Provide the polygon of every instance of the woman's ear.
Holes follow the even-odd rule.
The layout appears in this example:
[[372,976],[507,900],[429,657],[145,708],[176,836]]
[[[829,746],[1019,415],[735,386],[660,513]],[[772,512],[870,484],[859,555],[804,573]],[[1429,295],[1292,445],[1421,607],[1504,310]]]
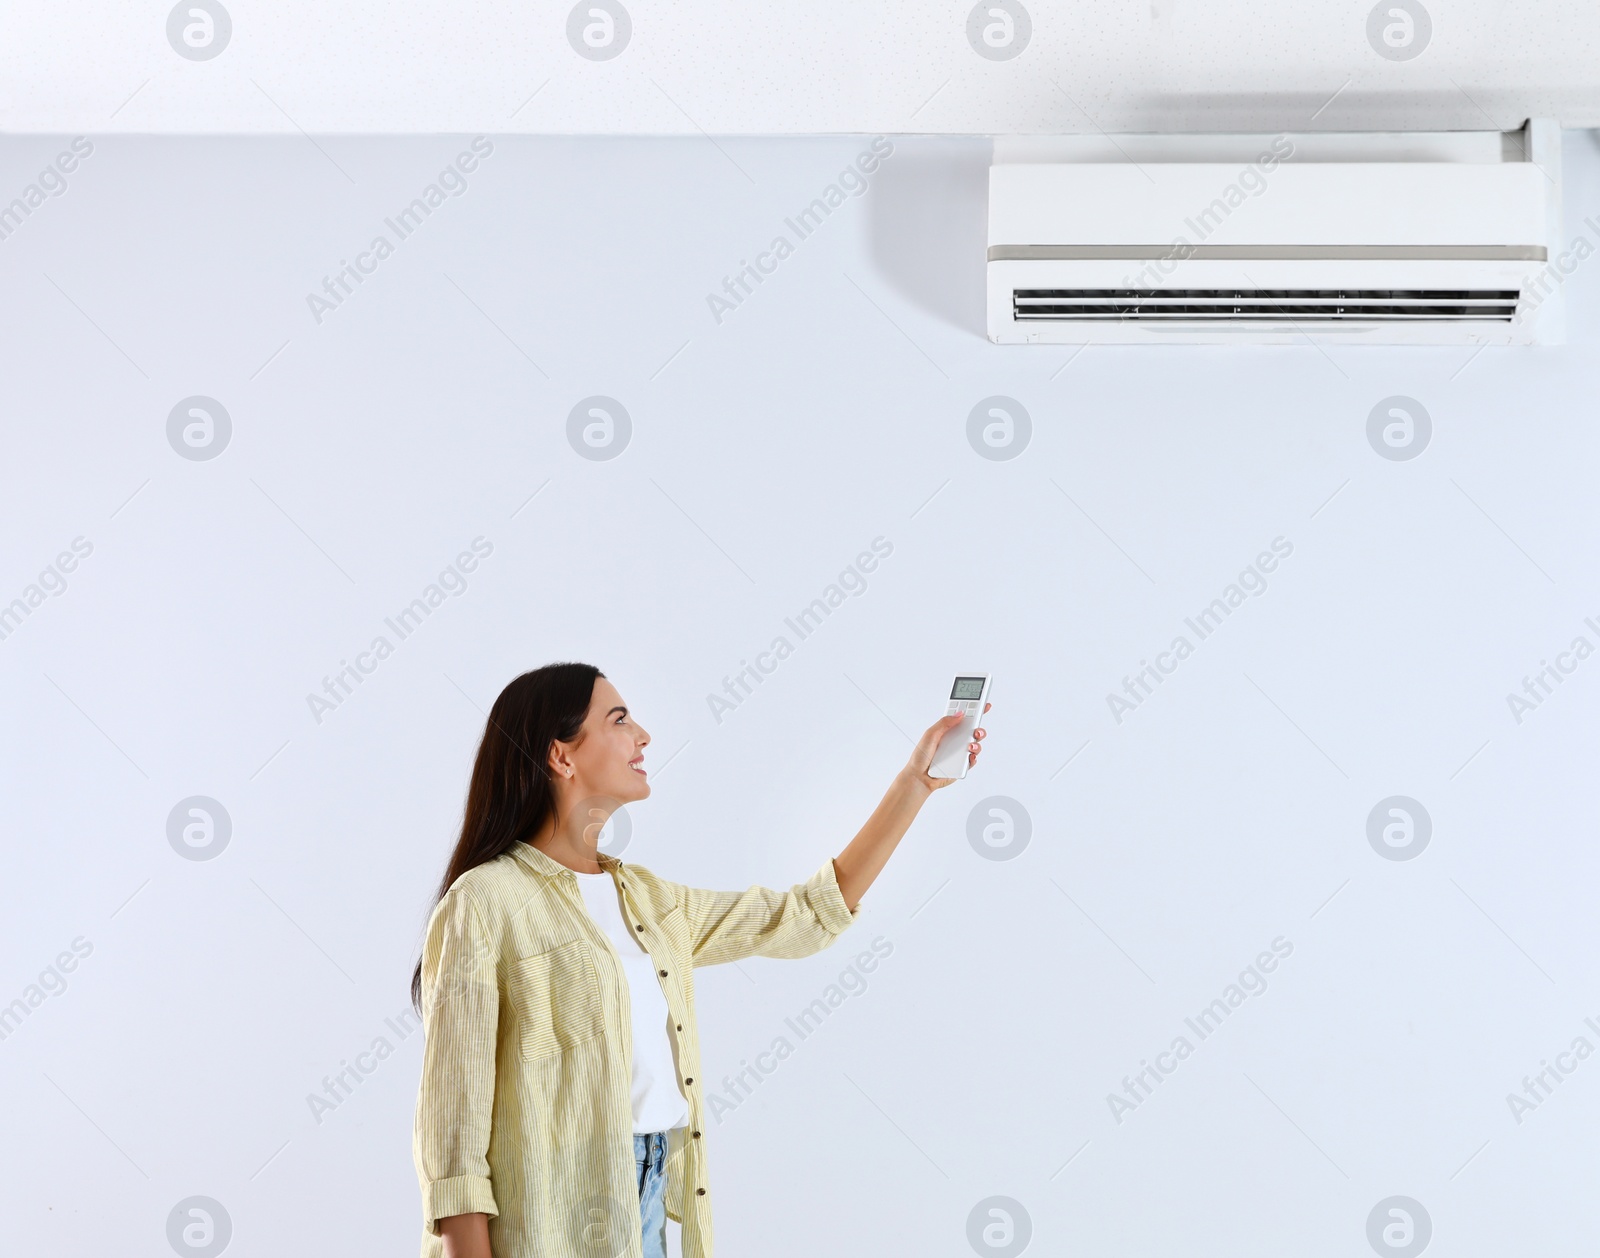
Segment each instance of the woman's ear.
[[551,746],[548,759],[548,770],[552,781],[570,779],[575,771],[569,753],[568,745],[558,740],[553,740]]

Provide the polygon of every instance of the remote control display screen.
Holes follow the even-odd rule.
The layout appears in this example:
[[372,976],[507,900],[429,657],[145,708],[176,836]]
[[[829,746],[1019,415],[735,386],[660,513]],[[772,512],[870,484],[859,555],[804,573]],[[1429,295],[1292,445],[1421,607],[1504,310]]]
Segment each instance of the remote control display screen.
[[958,677],[955,682],[951,698],[955,700],[976,700],[981,697],[983,686],[983,677]]

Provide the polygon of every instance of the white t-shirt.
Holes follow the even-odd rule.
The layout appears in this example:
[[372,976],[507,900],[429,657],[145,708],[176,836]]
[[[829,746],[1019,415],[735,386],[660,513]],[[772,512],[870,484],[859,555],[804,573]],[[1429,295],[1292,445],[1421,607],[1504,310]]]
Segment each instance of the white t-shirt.
[[629,991],[632,1027],[632,1103],[635,1133],[659,1132],[688,1124],[688,1103],[680,1088],[669,1011],[651,956],[623,917],[618,889],[611,874],[603,871],[595,874],[574,871],[585,906],[598,926],[609,937],[620,960]]

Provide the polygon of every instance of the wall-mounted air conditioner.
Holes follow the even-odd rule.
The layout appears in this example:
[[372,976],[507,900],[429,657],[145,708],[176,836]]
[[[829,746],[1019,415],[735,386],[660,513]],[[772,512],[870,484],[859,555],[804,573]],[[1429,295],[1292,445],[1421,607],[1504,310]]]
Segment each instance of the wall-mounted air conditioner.
[[1407,137],[1120,137],[1076,142],[997,141],[989,188],[987,291],[989,339],[1002,343],[1280,343],[1533,344],[1559,339],[1559,324],[1547,300],[1560,280],[1549,268],[1558,220],[1559,163],[1532,158],[1557,147],[1523,132]]

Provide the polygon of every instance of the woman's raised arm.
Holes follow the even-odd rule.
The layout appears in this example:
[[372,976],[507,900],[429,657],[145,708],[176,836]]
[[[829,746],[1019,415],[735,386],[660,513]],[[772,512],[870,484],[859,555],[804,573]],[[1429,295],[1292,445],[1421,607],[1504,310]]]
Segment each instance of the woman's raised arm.
[[[880,803],[852,841],[834,861],[837,883],[847,906],[852,912],[884,866],[932,791],[947,786],[958,779],[929,776],[928,770],[943,734],[963,718],[958,714],[940,718],[923,733],[905,767],[898,773]],[[969,753],[969,767],[976,763],[985,731],[977,727]],[[985,703],[984,714],[993,706]]]

